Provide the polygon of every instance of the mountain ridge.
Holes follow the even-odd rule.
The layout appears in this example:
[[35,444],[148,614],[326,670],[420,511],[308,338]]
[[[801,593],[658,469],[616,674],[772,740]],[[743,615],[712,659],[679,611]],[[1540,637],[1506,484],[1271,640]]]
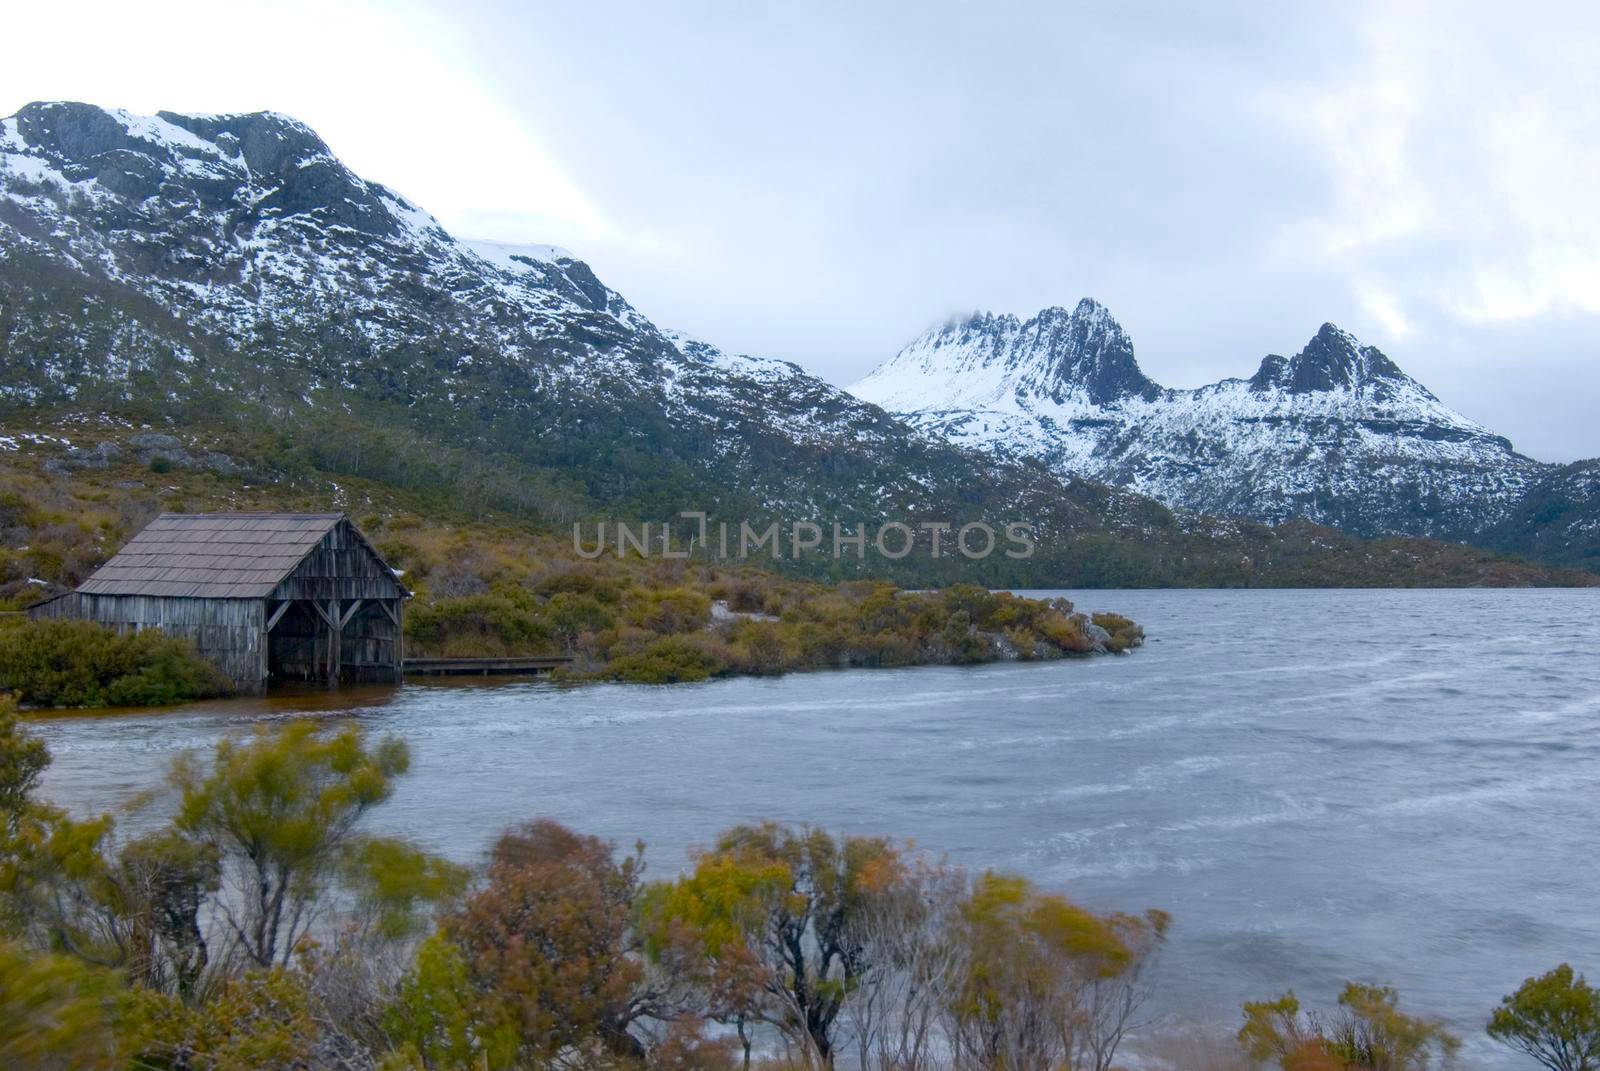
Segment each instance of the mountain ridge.
[[[659,328],[565,250],[457,240],[420,207],[345,168],[308,126],[276,113],[141,117],[76,103],[33,104],[0,122],[0,401],[10,427],[41,414],[107,412],[165,429],[204,428],[209,450],[225,450],[230,438],[258,443],[258,457],[458,496],[476,509],[508,510],[553,527],[598,515],[668,517],[687,507],[734,516],[1031,520],[1055,553],[1020,570],[995,561],[980,578],[996,584],[1302,583],[1317,576],[1402,582],[1536,574],[1442,547],[1375,548],[1320,529],[1274,530],[1168,510],[1147,498],[1076,477],[1054,476],[1032,458],[996,458],[914,426],[785,362],[734,355]],[[1148,392],[1113,319],[1054,312],[1031,328],[1037,350],[1070,344],[1100,398]],[[930,567],[929,582],[975,575],[948,561]]]
[[[1149,495],[1174,508],[1275,524],[1301,517],[1365,536],[1412,535],[1471,541],[1498,527],[1554,468],[1516,453],[1509,441],[1448,407],[1386,355],[1328,322],[1293,356],[1267,355],[1249,378],[1228,378],[1188,390],[1160,386],[1139,370],[1128,338],[1100,303],[1084,298],[1071,315],[1086,321],[1078,331],[1061,333],[1062,351],[1038,353],[1018,344],[1017,319],[980,314],[928,331],[847,389],[955,441],[1004,456],[1036,458],[1058,473],[1095,479]],[[1098,375],[1113,357],[1116,376]],[[1092,338],[1112,340],[1095,348],[1085,343]]]

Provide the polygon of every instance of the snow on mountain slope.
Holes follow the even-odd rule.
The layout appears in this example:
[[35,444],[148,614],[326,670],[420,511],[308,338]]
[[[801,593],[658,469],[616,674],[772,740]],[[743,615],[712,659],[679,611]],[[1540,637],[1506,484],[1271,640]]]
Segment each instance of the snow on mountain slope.
[[594,496],[702,493],[802,513],[825,501],[866,515],[900,502],[954,500],[993,465],[932,438],[789,363],[726,355],[705,344],[667,336],[570,253],[557,247],[456,240],[427,212],[343,166],[310,128],[280,113],[142,116],[75,103],[33,103],[0,123],[0,404],[137,406],[162,412],[230,412],[251,403],[324,421],[331,411],[392,428],[403,422],[431,439],[525,459],[563,479],[578,475]]
[[1059,472],[1088,477],[1144,493],[1174,507],[1276,523],[1300,517],[1367,535],[1400,533],[1468,539],[1501,522],[1547,467],[1515,453],[1509,442],[1449,408],[1382,354],[1329,323],[1294,357],[1268,356],[1250,379],[1229,379],[1192,390],[1162,389],[1139,370],[1130,341],[1104,307],[1086,298],[1072,311],[1051,308],[1026,321],[984,313],[930,331],[850,388],[853,393],[959,442],[1007,455],[1038,458]]
[[[578,259],[555,247],[460,241],[400,194],[349,171],[310,128],[279,113],[138,116],[77,103],[35,103],[0,121],[0,419],[29,421],[28,435],[56,420],[145,422],[200,433],[221,447],[237,436],[270,471],[344,473],[427,494],[467,511],[508,510],[561,525],[599,514],[666,517],[687,506],[732,516],[1026,520],[1037,525],[1040,553],[1030,562],[991,561],[986,579],[962,572],[964,562],[927,558],[921,580],[975,579],[1000,585],[1503,582],[1546,576],[1433,544],[1375,547],[1308,525],[1279,530],[1170,510],[1142,495],[1052,473],[1036,462],[963,449],[784,362],[736,356],[659,329]],[[1140,374],[1125,336],[1103,309],[1011,321],[1002,351],[1016,374],[996,376],[989,400],[1024,433],[1039,434],[1041,413],[1100,415],[1153,403],[1164,392]]]
[[[647,323],[621,297],[603,286],[582,262],[553,256],[513,258],[504,246],[491,256],[453,239],[431,216],[379,184],[364,181],[342,165],[313,131],[287,116],[269,112],[227,116],[161,115],[147,118],[75,103],[32,104],[0,124],[0,240],[8,257],[56,260],[105,280],[133,287],[191,323],[237,345],[258,343],[269,324],[306,319],[308,305],[339,307],[374,346],[398,345],[415,335],[421,278],[444,280],[454,301],[486,315],[511,304],[522,315],[500,335],[503,342],[570,339],[574,322],[584,326],[589,349],[602,348]],[[312,369],[311,386],[326,381]]]

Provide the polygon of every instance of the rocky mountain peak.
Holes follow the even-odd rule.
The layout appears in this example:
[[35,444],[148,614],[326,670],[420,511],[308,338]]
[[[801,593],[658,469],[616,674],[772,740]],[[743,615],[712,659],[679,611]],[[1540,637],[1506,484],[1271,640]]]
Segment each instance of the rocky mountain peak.
[[87,183],[121,200],[124,207],[166,215],[194,210],[235,212],[245,204],[254,218],[306,216],[349,228],[368,237],[390,237],[433,222],[383,186],[361,180],[338,161],[324,141],[306,125],[277,111],[222,115],[189,115],[166,111],[147,117],[79,102],[35,102],[24,107],[0,127],[0,148],[31,158],[70,183]]
[[156,114],[159,119],[187,131],[227,152],[240,158],[253,172],[290,178],[292,169],[323,158],[332,159],[333,155],[326,143],[310,127],[283,113],[265,111],[227,115],[188,115],[163,111]]
[[321,158],[333,159],[329,148],[309,127],[281,113],[260,112],[231,115],[187,115],[165,111],[153,116],[141,116],[79,102],[36,102],[25,106],[13,117],[19,137],[29,150],[76,170],[116,163],[130,155],[167,167],[201,159],[233,164],[261,175],[290,179],[294,169]]
[[1097,405],[1132,396],[1152,398],[1162,389],[1142,373],[1137,364],[1130,338],[1104,305],[1090,298],[1083,298],[1070,313],[1062,307],[1049,307],[1021,326],[1017,347],[1019,363],[1030,366],[1038,374],[1033,387],[1058,400],[1073,392],[1080,392]]
[[1130,339],[1103,304],[1085,297],[1072,308],[1049,306],[1023,321],[1010,314],[979,312],[957,318],[915,340],[851,388],[860,397],[899,410],[1032,406],[1038,403],[1102,406],[1135,397],[1151,399],[1163,390],[1139,370]]
[[1251,389],[1259,391],[1276,389],[1295,394],[1375,387],[1380,388],[1408,385],[1426,394],[1426,390],[1414,382],[1391,360],[1375,347],[1363,346],[1355,336],[1331,323],[1324,323],[1300,353],[1290,358],[1269,354],[1250,381]]

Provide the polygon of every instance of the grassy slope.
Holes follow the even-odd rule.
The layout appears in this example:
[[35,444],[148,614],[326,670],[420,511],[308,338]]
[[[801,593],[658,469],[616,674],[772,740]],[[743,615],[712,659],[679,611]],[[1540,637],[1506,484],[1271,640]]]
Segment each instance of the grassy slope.
[[[493,459],[443,449],[400,432],[351,424],[335,434],[192,423],[155,429],[182,441],[178,458],[159,473],[162,451],[136,445],[150,430],[114,418],[31,414],[29,419],[8,418],[0,429],[18,448],[0,451],[0,482],[47,520],[41,533],[0,516],[6,565],[0,585],[31,577],[74,584],[151,516],[163,509],[346,509],[367,528],[392,520],[434,531],[416,549],[440,555],[447,531],[471,532],[471,541],[495,540],[544,560],[573,560],[568,522],[602,514],[593,504],[552,507],[548,482],[521,482],[521,470]],[[1058,512],[1079,518],[1074,528],[1044,533],[1034,560],[1015,563],[997,554],[978,566],[952,554],[934,563],[920,551],[904,561],[783,563],[787,574],[825,580],[888,579],[909,587],[939,587],[965,582],[1004,587],[1593,585],[1600,582],[1596,574],[1526,563],[1463,545],[1412,539],[1360,540],[1311,524],[1268,526],[1187,517],[1088,483],[1072,489],[1083,499]],[[423,579],[434,563],[408,559],[399,540],[397,564]],[[621,507],[622,518],[660,517],[665,513]],[[20,594],[0,586],[0,596]]]
[[565,539],[502,516],[443,507],[433,497],[371,481],[279,472],[270,478],[254,476],[196,444],[160,448],[143,460],[135,428],[103,425],[71,429],[74,440],[119,443],[115,456],[65,445],[51,432],[4,431],[16,448],[0,451],[0,597],[15,610],[56,586],[80,583],[132,533],[161,510],[347,510],[418,595],[407,619],[409,649],[415,653],[462,657],[501,654],[566,653],[575,657],[573,676],[664,682],[836,666],[936,664],[1057,657],[1133,647],[1143,637],[1136,625],[1114,615],[1083,616],[1067,605],[993,595],[972,585],[938,593],[908,593],[880,581],[825,582],[736,566],[632,557],[581,561]]

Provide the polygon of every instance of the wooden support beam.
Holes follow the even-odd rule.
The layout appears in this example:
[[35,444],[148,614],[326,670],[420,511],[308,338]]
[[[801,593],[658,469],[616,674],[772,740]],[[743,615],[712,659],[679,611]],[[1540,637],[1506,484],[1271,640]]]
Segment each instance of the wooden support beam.
[[355,599],[343,614],[340,619],[340,628],[344,628],[359,610],[363,604],[363,600],[359,599]]
[[273,611],[266,622],[265,630],[268,634],[274,628],[292,605],[292,600],[285,600]]
[[382,611],[397,628],[401,628],[401,621],[397,612],[391,605],[390,600],[380,600],[376,603]]
[[[304,600],[311,606],[326,625],[331,629],[337,630],[338,626],[335,618],[316,600]],[[330,606],[334,608],[334,612],[337,613],[337,601],[330,601]]]
[[330,624],[329,647],[329,684],[336,686],[340,682],[342,651],[342,629],[338,623],[340,619],[339,599],[329,599],[327,618]]

